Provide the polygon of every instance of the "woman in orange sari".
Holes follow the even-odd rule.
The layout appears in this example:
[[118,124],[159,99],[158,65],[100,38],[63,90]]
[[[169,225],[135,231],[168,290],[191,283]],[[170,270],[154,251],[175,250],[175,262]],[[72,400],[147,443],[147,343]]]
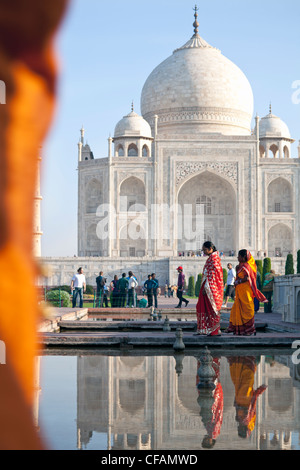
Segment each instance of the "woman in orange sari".
[[214,245],[210,242],[205,242],[203,245],[204,254],[208,256],[207,260],[204,267],[201,287],[198,302],[196,307],[197,315],[197,335],[206,335],[211,336],[220,335],[220,312],[223,301],[223,292],[224,288],[223,279],[223,271],[219,254]]
[[236,420],[238,424],[238,436],[245,438],[249,437],[255,428],[257,401],[259,397],[267,388],[264,384],[256,389],[254,387],[254,380],[257,367],[257,363],[256,358],[251,356],[247,357],[229,357],[228,359],[230,370],[230,374],[235,390],[235,396],[234,405],[236,409]]
[[226,331],[228,333],[233,333],[236,335],[244,335],[248,336],[252,335],[256,335],[254,316],[254,299],[255,297],[259,300],[257,301],[266,303],[268,301],[263,294],[257,289],[256,282],[257,269],[255,261],[250,252],[246,250],[240,250],[238,256],[239,264],[237,268],[237,274],[235,283],[236,293],[235,301],[231,311],[229,327]]

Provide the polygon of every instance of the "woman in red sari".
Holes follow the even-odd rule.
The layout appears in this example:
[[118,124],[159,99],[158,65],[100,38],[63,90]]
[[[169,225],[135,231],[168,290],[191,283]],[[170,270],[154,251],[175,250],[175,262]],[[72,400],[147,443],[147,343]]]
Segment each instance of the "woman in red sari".
[[219,254],[214,245],[210,242],[205,242],[203,245],[204,254],[208,257],[204,267],[201,287],[198,302],[196,307],[197,315],[197,335],[206,335],[211,336],[220,335],[220,312],[223,301],[223,292],[224,288],[223,279],[223,271]]

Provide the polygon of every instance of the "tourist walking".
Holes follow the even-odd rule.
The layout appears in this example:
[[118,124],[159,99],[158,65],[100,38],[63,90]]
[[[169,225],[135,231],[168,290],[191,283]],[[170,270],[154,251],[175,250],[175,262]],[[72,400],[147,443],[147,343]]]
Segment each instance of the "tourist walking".
[[244,249],[239,251],[238,256],[239,264],[237,268],[237,274],[235,283],[236,293],[235,301],[231,311],[229,327],[226,331],[228,333],[233,333],[237,335],[256,335],[254,315],[254,297],[260,302],[267,302],[267,300],[263,294],[257,289],[256,281],[257,273],[257,267],[254,259],[250,252]]
[[119,301],[118,305],[120,308],[124,308],[126,303],[126,298],[128,290],[128,280],[126,277],[126,273],[123,273],[121,279],[118,280],[117,288],[118,288],[119,297]]
[[183,297],[184,286],[185,280],[185,276],[183,273],[183,269],[181,266],[177,268],[178,273],[177,290],[177,298],[179,299],[179,303],[178,304],[175,308],[181,308],[182,304],[182,302],[185,302],[185,306],[187,306],[189,302],[188,300]]
[[235,282],[236,272],[231,263],[228,263],[227,267],[228,269],[226,285],[225,298],[224,307],[228,307],[227,306],[229,298],[230,296],[234,302],[235,296],[235,288],[234,284]]
[[85,292],[86,288],[86,279],[84,274],[83,273],[83,268],[81,267],[77,270],[77,274],[76,274],[72,277],[71,284],[71,291],[73,295],[72,300],[72,307],[75,308],[76,306],[77,297],[79,294],[79,305],[81,309],[83,306],[83,292]]
[[211,336],[220,335],[220,311],[222,306],[224,290],[223,277],[223,271],[220,258],[219,253],[213,243],[208,241],[203,244],[203,248],[204,255],[209,256],[204,267],[199,297],[196,307],[197,315],[197,334]]

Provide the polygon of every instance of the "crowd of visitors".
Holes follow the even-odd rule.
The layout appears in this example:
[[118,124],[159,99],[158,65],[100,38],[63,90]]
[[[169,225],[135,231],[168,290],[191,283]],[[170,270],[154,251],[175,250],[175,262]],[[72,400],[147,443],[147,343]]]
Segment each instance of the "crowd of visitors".
[[[237,335],[256,335],[254,316],[259,309],[260,303],[264,304],[264,312],[272,312],[272,300],[275,271],[265,274],[263,284],[258,271],[256,263],[251,253],[244,249],[238,252],[238,265],[234,268],[232,263],[227,264],[228,273],[225,288],[220,254],[211,241],[203,243],[202,251],[207,258],[203,271],[200,291],[196,307],[197,319],[197,335],[207,335],[212,336],[221,334],[220,325],[220,312],[222,307],[226,307],[230,297],[233,302],[230,315],[229,326],[225,332]],[[123,273],[119,279],[116,274],[108,286],[102,270],[96,278],[96,305],[100,307],[108,307],[110,302],[112,308],[136,307],[140,306],[158,308],[158,296],[162,293],[155,273],[150,274],[139,289],[145,299],[137,301],[137,288],[139,284],[137,278],[133,272]],[[181,308],[183,302],[187,307],[189,300],[184,297],[185,276],[181,265],[177,269],[178,275],[177,286],[172,286],[166,280],[165,287],[165,297],[173,297],[175,293],[178,299],[178,305],[174,308]],[[86,289],[86,281],[83,269],[79,268],[77,272],[73,277],[71,283],[71,289],[73,297],[73,306],[75,308],[78,296],[80,308],[83,306],[83,294]]]

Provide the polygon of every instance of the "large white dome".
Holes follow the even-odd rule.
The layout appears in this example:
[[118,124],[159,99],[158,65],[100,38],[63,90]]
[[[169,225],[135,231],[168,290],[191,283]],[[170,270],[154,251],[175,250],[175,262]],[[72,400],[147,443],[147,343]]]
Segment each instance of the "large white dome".
[[159,132],[184,133],[220,133],[228,135],[250,135],[253,110],[253,96],[252,89],[244,73],[233,63],[221,54],[219,50],[211,46],[196,33],[184,46],[174,51],[172,55],[155,68],[146,81],[143,88],[141,98],[141,111],[144,118],[153,126],[154,116],[158,115],[158,126]]

